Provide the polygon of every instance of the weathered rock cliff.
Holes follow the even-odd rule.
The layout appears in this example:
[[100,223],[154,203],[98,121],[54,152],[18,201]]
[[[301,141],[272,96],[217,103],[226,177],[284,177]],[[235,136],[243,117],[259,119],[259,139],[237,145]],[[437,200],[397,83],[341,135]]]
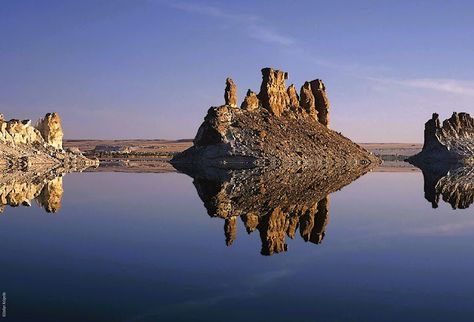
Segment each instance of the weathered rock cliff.
[[57,113],[48,113],[44,118],[37,122],[36,126],[32,126],[30,120],[26,120],[22,121],[14,119],[6,122],[2,115],[0,118],[0,169],[23,169],[45,164],[57,167],[61,166],[70,168],[97,165],[97,161],[88,159],[81,154],[80,151],[62,150],[62,143],[63,133],[61,125],[61,121]]
[[474,119],[467,113],[455,113],[441,124],[438,114],[434,113],[431,119],[425,123],[424,138],[424,145],[422,151],[418,154],[408,159],[412,163],[416,165],[422,164],[426,165],[438,163],[455,163],[474,164]]
[[198,131],[194,141],[194,146],[175,157],[172,162],[228,168],[236,167],[247,168],[257,166],[276,166],[299,167],[303,165],[315,164],[322,166],[350,167],[362,163],[379,163],[378,159],[364,149],[338,133],[329,129],[329,105],[324,84],[319,80],[304,83],[299,98],[293,85],[286,89],[285,81],[288,77],[288,73],[265,67],[262,71],[262,84],[258,95],[249,90],[241,108],[234,107],[231,93],[235,91],[235,84],[228,80],[225,95],[227,104],[219,107],[211,107]]

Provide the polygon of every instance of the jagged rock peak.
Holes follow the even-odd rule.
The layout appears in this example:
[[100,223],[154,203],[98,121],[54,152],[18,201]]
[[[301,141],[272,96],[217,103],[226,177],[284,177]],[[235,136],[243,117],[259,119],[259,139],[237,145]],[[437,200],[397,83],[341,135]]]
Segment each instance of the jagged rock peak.
[[311,84],[309,82],[305,82],[301,88],[300,93],[300,105],[301,107],[306,113],[308,115],[314,120],[317,121],[318,119],[317,111],[315,107],[315,99],[311,88]]
[[301,113],[302,111],[299,101],[299,99],[296,88],[293,83],[288,87],[287,92],[289,99],[289,107],[292,112],[297,113]]
[[313,95],[315,99],[315,107],[317,111],[318,115],[318,121],[325,126],[328,127],[330,122],[329,115],[329,109],[330,105],[329,100],[326,93],[326,89],[324,84],[321,80],[317,79],[310,82]]
[[224,97],[225,99],[225,105],[228,105],[233,107],[237,107],[237,89],[235,84],[231,78],[227,78],[226,81],[226,85]]
[[61,120],[58,114],[53,112],[54,113],[47,113],[44,118],[40,119],[37,123],[35,127],[41,134],[45,142],[50,145],[58,149],[62,149],[63,129],[62,131]]
[[285,80],[288,79],[288,73],[279,70],[275,70],[271,68],[264,68],[261,70],[262,74],[262,82],[260,90],[258,97],[262,105],[262,107],[266,109],[276,116],[280,116],[289,109],[290,99],[286,90]]
[[244,100],[241,105],[241,108],[245,110],[255,110],[259,108],[259,100],[256,93],[249,89],[248,90],[246,96],[244,99]]

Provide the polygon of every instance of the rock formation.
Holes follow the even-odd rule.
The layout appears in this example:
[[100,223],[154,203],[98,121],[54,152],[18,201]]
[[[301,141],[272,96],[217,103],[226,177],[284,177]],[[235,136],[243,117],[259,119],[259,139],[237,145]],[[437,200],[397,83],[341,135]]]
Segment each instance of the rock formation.
[[300,105],[304,112],[311,118],[315,121],[318,121],[318,117],[316,108],[315,107],[315,99],[311,88],[311,84],[309,82],[305,82],[300,91]]
[[32,126],[30,120],[26,120],[22,121],[14,119],[8,121],[4,121],[3,114],[0,118],[0,168],[22,169],[42,164],[47,164],[59,166],[67,166],[72,168],[78,165],[96,165],[97,161],[88,159],[81,154],[63,150],[62,145],[63,132],[60,119],[57,113],[48,113],[44,118],[37,122],[36,127]]
[[256,93],[252,91],[250,89],[247,91],[246,98],[245,96],[243,103],[242,101],[241,107],[242,109],[251,111],[259,108],[259,100]]
[[44,118],[39,120],[35,126],[38,130],[46,143],[52,146],[57,149],[62,149],[63,132],[61,124],[61,119],[57,113],[47,113]]
[[325,126],[329,128],[329,108],[330,104],[326,93],[326,89],[324,84],[321,80],[317,79],[310,82],[312,91],[315,101],[315,106],[317,113],[318,117],[318,121]]
[[224,97],[225,99],[225,104],[230,106],[233,107],[237,107],[237,91],[236,86],[231,78],[227,78],[226,81],[226,85]]
[[467,113],[455,113],[441,124],[438,114],[434,113],[431,119],[425,123],[424,138],[424,145],[422,151],[418,154],[408,159],[409,162],[416,165],[433,165],[437,163],[455,163],[474,164],[474,119]]
[[328,129],[329,123],[329,106],[324,84],[319,80],[304,83],[298,98],[295,86],[286,87],[285,82],[289,73],[265,67],[262,71],[262,84],[258,95],[249,90],[241,108],[235,108],[229,97],[234,84],[228,80],[226,91],[226,105],[210,108],[194,139],[194,146],[173,158],[172,163],[185,163],[197,166],[207,166],[229,168],[249,168],[257,166],[280,166],[297,168],[302,165],[344,167],[352,166],[362,163],[380,163],[377,158],[339,133]]
[[301,108],[298,95],[295,87],[294,84],[292,84],[288,87],[287,92],[289,99],[289,109],[294,113],[301,113]]
[[270,113],[278,117],[282,115],[288,108],[290,102],[285,85],[285,81],[288,77],[288,73],[270,68],[263,68],[262,71],[262,82],[258,96],[263,108],[267,109]]
[[351,166],[343,169],[328,167],[293,169],[258,167],[252,169],[230,170],[221,168],[211,172],[208,168],[180,167],[184,164],[176,164],[179,170],[193,177],[193,182],[200,198],[203,202],[209,216],[224,219],[225,244],[229,246],[237,239],[237,217],[241,218],[246,230],[249,234],[255,231],[259,232],[262,245],[261,250],[261,255],[270,255],[287,251],[288,247],[286,238],[295,238],[297,231],[303,240],[316,244],[320,244],[325,235],[326,228],[329,222],[329,194],[342,188],[351,182],[372,169],[373,164]]

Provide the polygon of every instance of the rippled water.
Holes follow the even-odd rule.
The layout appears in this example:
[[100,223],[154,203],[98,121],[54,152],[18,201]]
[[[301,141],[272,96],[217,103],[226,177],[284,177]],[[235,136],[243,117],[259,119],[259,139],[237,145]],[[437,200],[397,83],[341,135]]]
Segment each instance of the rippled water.
[[48,213],[38,206],[6,208],[0,218],[1,263],[0,268],[0,291],[6,292],[8,318],[14,321],[342,321],[471,321],[474,317],[474,278],[474,213],[472,208],[453,210],[450,204],[440,201],[437,210],[424,197],[422,172],[389,173],[372,172],[330,195],[324,238],[319,245],[305,240],[297,229],[294,239],[285,236],[287,251],[262,257],[262,241],[267,237],[257,230],[249,234],[238,217],[231,246],[226,246],[225,219],[210,217],[195,189],[192,178],[179,173],[159,174],[92,173],[69,174],[64,177],[61,208],[55,213]]

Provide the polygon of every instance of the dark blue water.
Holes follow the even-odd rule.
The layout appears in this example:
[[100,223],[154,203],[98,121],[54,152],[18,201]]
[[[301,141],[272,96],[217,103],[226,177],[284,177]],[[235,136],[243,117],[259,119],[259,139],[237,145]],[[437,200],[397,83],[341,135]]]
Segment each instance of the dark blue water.
[[226,246],[222,219],[209,217],[192,184],[192,179],[182,174],[148,174],[92,173],[71,174],[64,177],[64,194],[61,210],[53,214],[44,212],[40,207],[7,208],[0,218],[1,263],[0,268],[0,291],[7,293],[7,321],[22,321],[470,321],[474,320],[474,211],[470,208],[463,210],[452,210],[450,205],[442,202],[436,210],[423,198],[423,178],[421,173],[381,173],[373,172],[331,195],[330,219],[322,245],[307,243],[298,236],[293,240],[287,238],[289,251],[271,256],[260,255],[261,242],[257,231],[249,235],[239,220],[236,240],[230,248]]

